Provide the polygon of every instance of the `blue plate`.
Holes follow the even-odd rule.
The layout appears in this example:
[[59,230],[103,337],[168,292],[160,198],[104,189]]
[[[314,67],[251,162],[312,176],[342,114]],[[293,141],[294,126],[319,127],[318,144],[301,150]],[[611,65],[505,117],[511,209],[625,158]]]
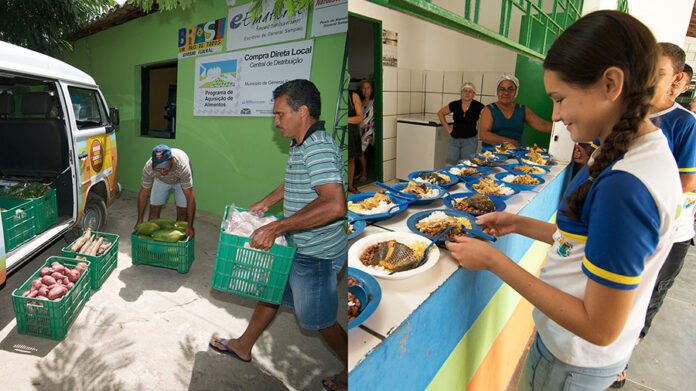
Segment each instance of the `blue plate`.
[[446,172],[435,170],[436,171],[431,171],[425,170],[427,171],[416,171],[409,174],[408,177],[409,180],[413,180],[416,178],[422,173],[438,172],[443,174],[449,176],[451,181],[449,184],[444,184],[438,185],[443,188],[447,188],[459,182],[459,177],[455,175]]
[[[508,183],[503,182],[499,180],[494,180],[494,183],[498,184],[503,185],[512,189],[513,193],[509,195],[496,195],[484,194],[490,197],[491,199],[496,198],[502,200],[506,200],[520,192],[520,189]],[[479,182],[468,183],[468,187],[472,189],[472,191],[477,192],[475,188],[474,189],[473,184],[477,184]]]
[[481,154],[477,153],[475,153],[470,156],[476,158],[488,160],[488,161],[497,163],[498,162],[502,162],[508,159],[509,155],[508,155],[493,153],[494,157],[490,158],[486,157]]
[[[443,198],[443,202],[444,206],[448,208],[454,210],[461,211],[454,206],[454,200],[469,197],[479,193],[473,192],[465,192],[461,193],[455,193],[450,195]],[[499,212],[505,210],[506,206],[503,200],[488,196],[492,201],[494,205],[494,211]],[[485,213],[464,212],[475,216],[479,216]]]
[[366,222],[363,220],[350,220],[347,222],[353,226],[354,232],[347,237],[349,241],[355,237],[356,237],[362,233],[366,226]]
[[[485,174],[484,177],[490,174],[493,168],[489,167],[474,167],[462,164],[462,165],[453,166],[447,167],[441,170],[441,172],[445,172],[451,175],[456,175],[449,172],[450,169],[455,168],[460,170],[464,168],[472,168],[476,170],[476,172]],[[482,176],[477,177],[468,175],[464,176],[460,175],[457,175],[461,182],[469,182],[472,180],[476,180]]]
[[348,328],[349,330],[358,326],[365,322],[375,311],[377,308],[381,299],[381,289],[376,279],[367,273],[356,268],[348,267],[348,277],[353,277],[361,283],[368,296],[368,300],[367,305],[361,303],[362,305],[362,309],[357,317],[348,323]]
[[550,168],[546,166],[542,166],[516,163],[518,164],[513,164],[505,165],[501,166],[501,167],[514,174],[518,175],[525,174],[525,173],[515,170],[516,167],[523,166],[525,165],[542,169],[544,172],[540,174],[534,173],[527,174],[533,176],[538,177],[542,177],[550,172]]
[[[431,198],[421,198],[417,201],[413,202],[413,205],[424,205],[429,204],[435,200],[441,198],[445,194],[445,190],[441,186],[425,183],[428,188],[433,189],[437,189],[438,193],[435,197]],[[402,182],[391,185],[391,187],[399,191],[402,191],[408,186],[408,182]]]
[[[421,220],[429,216],[434,212],[442,211],[448,216],[461,217],[466,217],[471,223],[473,230],[479,231],[483,230],[481,226],[475,223],[476,218],[468,213],[462,211],[449,209],[436,209],[434,210],[429,210],[418,212],[408,218],[407,223],[408,228],[413,232],[427,238],[432,241],[437,238],[435,236],[431,236],[423,233],[416,228],[416,224]],[[444,244],[445,241],[454,241],[450,238],[445,239],[443,238],[436,243],[440,244]],[[469,233],[462,233],[462,235],[471,236]]]
[[[388,192],[384,194],[387,194],[392,202],[396,203],[400,206],[389,213],[369,214],[362,214],[353,212],[348,210],[348,220],[366,220],[375,221],[387,219],[401,212],[407,208],[406,200],[394,196]],[[374,196],[377,192],[367,192],[353,195],[348,197],[348,201],[351,201],[355,203]]]
[[540,167],[548,167],[553,166],[557,164],[554,160],[548,160],[549,165],[542,165],[531,163],[524,162],[523,159],[527,159],[519,156],[518,155],[517,159],[520,164],[522,164]]
[[502,179],[505,177],[511,175],[519,176],[523,176],[525,174],[513,174],[509,172],[503,172],[495,175],[495,178],[503,182],[507,183],[511,187],[516,187],[521,190],[532,190],[536,187],[546,182],[544,179],[537,176],[533,177],[539,181],[539,184],[533,185],[528,185],[518,184],[506,182]]
[[505,152],[496,152],[495,150],[495,146],[491,147],[489,147],[481,148],[481,152],[491,152],[497,155],[505,156],[507,158],[512,157],[514,151],[508,150]]

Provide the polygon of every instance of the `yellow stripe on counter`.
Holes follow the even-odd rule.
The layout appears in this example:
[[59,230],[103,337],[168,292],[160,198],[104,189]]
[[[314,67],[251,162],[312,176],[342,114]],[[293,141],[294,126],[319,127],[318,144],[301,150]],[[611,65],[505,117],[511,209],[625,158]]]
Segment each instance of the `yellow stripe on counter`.
[[696,173],[696,168],[679,168],[678,170],[679,172],[690,173]]
[[625,285],[635,285],[639,283],[641,279],[641,276],[630,277],[617,274],[600,268],[594,265],[584,256],[583,263],[584,267],[593,274],[606,280]]
[[563,231],[559,229],[559,232],[565,237],[574,241],[586,243],[587,241],[587,236],[580,235],[567,232]]

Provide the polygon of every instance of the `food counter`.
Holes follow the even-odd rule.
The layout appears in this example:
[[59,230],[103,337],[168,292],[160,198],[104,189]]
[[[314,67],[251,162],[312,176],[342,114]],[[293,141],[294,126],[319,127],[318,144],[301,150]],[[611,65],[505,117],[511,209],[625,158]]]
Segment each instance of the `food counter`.
[[[408,390],[439,389],[504,390],[513,374],[532,332],[531,305],[493,274],[486,271],[470,271],[460,268],[445,247],[440,247],[440,261],[435,266],[419,275],[400,280],[378,279],[382,294],[377,310],[361,325],[349,330],[349,378],[350,390]],[[506,211],[547,221],[555,219],[555,211],[570,174],[569,165],[558,163],[543,177],[545,182],[531,191],[523,191],[506,200]],[[492,244],[530,272],[537,274],[542,264],[549,245],[513,233],[499,239]],[[441,198],[428,205],[417,206],[411,205],[404,211],[386,220],[370,222],[362,233],[350,241],[349,245],[369,235],[391,231],[410,232],[405,221],[419,211],[444,208]],[[451,193],[468,191],[461,181],[446,189]],[[504,170],[496,168],[493,173]]]

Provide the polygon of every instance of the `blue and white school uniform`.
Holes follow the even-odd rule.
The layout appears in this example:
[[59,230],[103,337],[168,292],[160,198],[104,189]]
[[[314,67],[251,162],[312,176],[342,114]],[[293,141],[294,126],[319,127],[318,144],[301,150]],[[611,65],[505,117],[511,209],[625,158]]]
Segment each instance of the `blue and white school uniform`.
[[[619,337],[610,346],[598,346],[578,337],[535,309],[533,315],[539,335],[550,352],[561,361],[574,366],[599,368],[614,364],[629,357],[643,324],[647,306],[659,271],[672,246],[672,233],[680,198],[680,184],[675,163],[664,135],[657,130],[636,139],[625,156],[603,171],[594,181],[581,211],[581,218],[578,222],[564,216],[565,202],[561,203],[557,217],[557,230],[554,235],[554,244],[548,252],[546,263],[539,278],[552,286],[583,300],[588,279],[616,289],[636,290],[635,300],[625,326]],[[589,175],[587,167],[594,162],[592,158],[575,177],[566,191],[565,198],[586,181]]]
[[[663,111],[650,115],[650,119],[654,122],[656,126],[660,127],[665,135],[679,170],[679,174],[687,174],[696,175],[696,115],[675,102],[671,107]],[[694,216],[696,212],[696,189],[691,189],[684,194],[682,200],[682,209],[677,221],[674,237],[674,242],[683,242],[694,238]]]

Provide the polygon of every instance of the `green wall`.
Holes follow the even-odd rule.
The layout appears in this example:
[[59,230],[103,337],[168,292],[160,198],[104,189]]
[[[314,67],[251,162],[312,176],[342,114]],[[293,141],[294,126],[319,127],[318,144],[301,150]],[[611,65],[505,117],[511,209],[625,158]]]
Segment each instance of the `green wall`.
[[[551,120],[553,105],[551,100],[546,94],[543,77],[543,65],[541,61],[517,54],[515,74],[520,81],[520,87],[518,96],[516,101],[524,104],[529,107],[532,111],[545,120]],[[550,135],[536,130],[525,124],[522,140],[523,145],[531,145],[535,143],[541,147],[548,148]],[[530,43],[530,48],[539,52],[542,51],[544,36],[544,26],[533,19]],[[527,20],[528,16],[522,16],[520,36],[526,36],[527,32]],[[545,46],[550,48],[550,42],[554,41],[556,36],[550,33],[546,38],[549,43]]]
[[[141,66],[177,60],[177,33],[180,28],[228,16],[228,7],[225,0],[197,0],[187,10],[161,11],[111,28],[74,42],[74,51],[62,59],[89,73],[100,86],[109,106],[119,108],[121,121],[117,134],[119,180],[124,189],[135,191],[139,190],[142,169],[155,145],[162,143],[184,150],[190,157],[194,172],[194,189],[198,209],[222,215],[227,204],[248,207],[277,187],[283,180],[290,139],[283,138],[272,124],[272,117],[193,117],[193,102],[195,57],[178,60],[176,140],[140,136]],[[322,120],[326,121],[326,129],[332,132],[346,33],[314,38],[311,80],[317,85],[322,97]],[[307,22],[307,39],[311,39],[311,13]],[[271,210],[277,212],[283,209],[280,203]]]

